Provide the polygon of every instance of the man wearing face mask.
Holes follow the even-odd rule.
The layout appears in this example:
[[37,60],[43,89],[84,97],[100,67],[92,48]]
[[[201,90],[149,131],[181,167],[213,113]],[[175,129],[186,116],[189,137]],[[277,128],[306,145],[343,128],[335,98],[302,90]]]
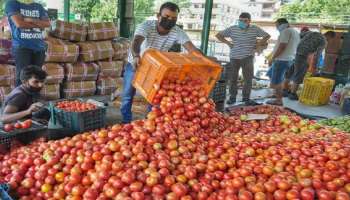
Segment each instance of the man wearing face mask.
[[32,118],[30,117],[41,119],[48,120],[50,116],[50,112],[45,108],[43,108],[43,104],[37,101],[40,95],[40,91],[44,85],[45,80],[47,75],[40,67],[36,66],[27,66],[21,71],[20,76],[22,84],[14,89],[6,98],[4,102],[4,106],[3,113],[0,120],[4,123],[8,123],[27,118]]
[[[246,105],[255,105],[256,103],[250,99],[250,95],[252,87],[252,82],[254,75],[254,57],[255,51],[257,46],[263,46],[267,41],[270,37],[270,35],[257,26],[251,24],[251,15],[248,13],[242,13],[239,17],[238,25],[234,25],[218,33],[216,36],[218,40],[226,44],[230,47],[230,65],[233,69],[233,71],[229,78],[230,78],[230,97],[227,103],[230,104],[234,104],[236,101],[237,92],[238,88],[237,82],[239,74],[239,70],[242,66],[242,71],[244,80],[243,95],[243,100]],[[257,44],[257,40],[261,38],[259,41],[260,44]],[[225,39],[230,37],[231,41]]]
[[295,29],[290,27],[288,21],[284,18],[279,18],[275,23],[276,27],[280,34],[276,44],[273,51],[272,57],[269,61],[269,66],[271,66],[271,88],[275,89],[276,98],[275,100],[271,100],[267,102],[268,104],[279,105],[283,105],[282,100],[283,95],[282,88],[286,72],[290,69],[293,64],[293,61],[295,57],[297,47],[299,43],[300,39],[299,33]]
[[132,85],[134,74],[137,69],[141,57],[145,50],[152,48],[162,51],[169,51],[175,42],[176,43],[180,44],[190,53],[195,51],[200,52],[193,44],[185,32],[180,28],[176,24],[179,11],[179,8],[176,4],[169,2],[162,4],[157,15],[158,20],[149,20],[144,22],[137,26],[130,48],[128,58],[128,62],[125,67],[124,76],[121,111],[123,123],[129,123],[132,119],[132,113],[131,111],[133,98],[136,90]]
[[20,73],[23,68],[29,65],[35,65],[40,67],[43,65],[45,58],[46,43],[44,42],[43,29],[44,29],[50,26],[48,15],[46,11],[40,3],[36,3],[32,0],[8,0],[5,7],[5,12],[8,19],[12,34],[12,53],[14,57],[16,66],[16,86],[19,86],[21,84],[20,77]]

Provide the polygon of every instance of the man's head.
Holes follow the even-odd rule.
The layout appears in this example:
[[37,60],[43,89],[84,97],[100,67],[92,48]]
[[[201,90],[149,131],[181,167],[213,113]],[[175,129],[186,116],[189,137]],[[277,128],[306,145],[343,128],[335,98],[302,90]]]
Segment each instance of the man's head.
[[305,26],[301,28],[300,32],[302,33],[310,31],[309,27]]
[[165,32],[169,31],[176,25],[178,14],[180,11],[179,7],[175,3],[169,2],[165,2],[167,3],[162,4],[160,8],[158,15],[157,13],[158,21],[158,26],[160,26]]
[[333,31],[326,31],[328,32],[324,33],[325,38],[326,36],[327,41],[328,41],[336,37],[336,33]]
[[245,29],[249,27],[251,22],[251,15],[249,13],[245,12],[244,12],[240,14],[239,19],[239,24],[238,24],[241,29]]
[[47,75],[47,73],[40,68],[40,67],[32,65],[26,67],[21,71],[20,76],[20,78],[24,86],[31,92],[40,92],[40,91],[44,85],[45,80]]
[[286,18],[280,18],[276,20],[275,24],[278,31],[280,32],[289,27],[289,23]]

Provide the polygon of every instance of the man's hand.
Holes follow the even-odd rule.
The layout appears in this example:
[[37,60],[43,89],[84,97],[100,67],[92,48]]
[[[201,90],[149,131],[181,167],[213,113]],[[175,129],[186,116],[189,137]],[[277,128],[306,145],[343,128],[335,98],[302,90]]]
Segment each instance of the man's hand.
[[273,62],[273,59],[268,59],[268,66],[272,66]]
[[140,57],[139,56],[135,56],[133,59],[133,63],[132,63],[134,71],[136,71],[136,70],[138,67],[140,63]]
[[31,114],[35,112],[38,112],[43,106],[43,104],[39,102],[35,103],[34,103],[27,109],[29,110],[27,110],[29,114]]
[[225,43],[231,48],[235,47],[234,46],[234,44],[230,42],[227,42],[229,43]]

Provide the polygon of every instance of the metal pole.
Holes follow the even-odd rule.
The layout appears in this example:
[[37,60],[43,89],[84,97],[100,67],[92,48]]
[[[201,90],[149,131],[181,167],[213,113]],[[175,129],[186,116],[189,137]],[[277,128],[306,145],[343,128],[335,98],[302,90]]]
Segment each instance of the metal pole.
[[213,0],[206,0],[205,3],[205,9],[203,23],[203,28],[201,38],[201,49],[204,54],[207,54],[208,44],[210,32],[211,16],[212,14]]
[[65,21],[69,22],[70,14],[70,0],[64,0],[64,21]]
[[119,24],[120,36],[128,38],[129,36],[129,30],[127,22],[126,13],[127,0],[119,0],[118,6],[119,18]]

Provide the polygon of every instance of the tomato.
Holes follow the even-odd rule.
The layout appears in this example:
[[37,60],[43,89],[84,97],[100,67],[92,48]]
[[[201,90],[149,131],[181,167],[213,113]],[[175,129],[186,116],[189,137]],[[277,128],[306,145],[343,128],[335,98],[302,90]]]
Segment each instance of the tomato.
[[32,120],[30,119],[26,120],[25,121],[21,123],[21,125],[23,129],[27,129],[31,127],[32,125]]
[[4,129],[5,132],[9,132],[13,131],[15,127],[14,126],[13,124],[5,124],[3,129]]
[[18,122],[16,123],[15,123],[14,127],[17,129],[22,129],[22,124]]

